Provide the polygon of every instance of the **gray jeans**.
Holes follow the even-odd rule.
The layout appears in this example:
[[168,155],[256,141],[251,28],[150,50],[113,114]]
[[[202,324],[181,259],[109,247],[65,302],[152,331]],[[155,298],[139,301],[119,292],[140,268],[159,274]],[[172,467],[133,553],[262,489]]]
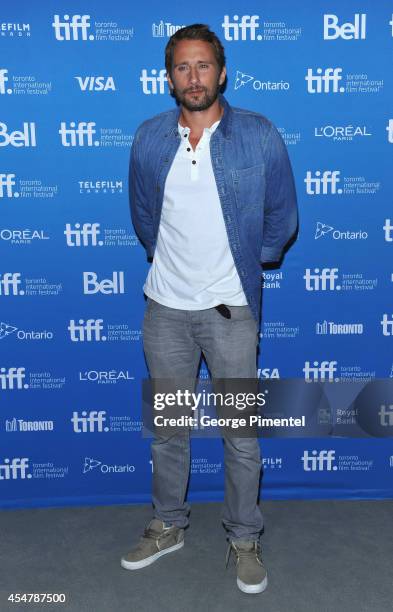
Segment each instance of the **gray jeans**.
[[[143,326],[144,350],[151,378],[193,379],[197,377],[199,361],[202,352],[213,378],[256,378],[256,349],[258,342],[258,327],[248,306],[230,306],[231,319],[226,319],[214,308],[195,311],[175,309],[164,306],[148,297]],[[257,503],[261,465],[259,443],[257,438],[237,438],[224,436],[225,490],[222,520],[231,540],[257,540],[263,527],[262,514]],[[156,435],[151,445],[153,465],[153,481],[152,494],[155,518],[182,528],[187,526],[190,507],[185,499],[190,469],[190,449],[189,430],[185,428],[182,433],[169,436]]]

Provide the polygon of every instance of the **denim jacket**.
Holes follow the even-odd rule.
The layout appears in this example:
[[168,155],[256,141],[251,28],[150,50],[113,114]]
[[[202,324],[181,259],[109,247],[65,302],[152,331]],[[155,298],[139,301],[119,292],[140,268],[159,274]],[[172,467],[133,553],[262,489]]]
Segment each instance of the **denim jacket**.
[[[297,230],[297,210],[295,186],[291,167],[285,145],[276,128],[263,115],[233,107],[221,95],[220,102],[224,109],[222,118],[210,141],[211,160],[231,252],[249,305],[254,317],[259,325],[262,278],[261,263],[276,262],[280,260],[285,245]],[[136,132],[131,152],[129,182],[131,213],[133,225],[150,258],[154,256],[161,214],[166,179],[180,143],[178,128],[179,109],[175,108],[145,121]]]

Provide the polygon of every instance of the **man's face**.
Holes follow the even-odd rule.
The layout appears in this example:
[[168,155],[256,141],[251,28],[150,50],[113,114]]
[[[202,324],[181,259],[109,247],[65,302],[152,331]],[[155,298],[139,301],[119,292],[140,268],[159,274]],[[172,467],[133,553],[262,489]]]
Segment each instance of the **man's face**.
[[208,109],[216,100],[221,86],[225,79],[226,71],[224,67],[220,74],[212,45],[208,42],[197,40],[182,40],[174,47],[172,75],[168,75],[168,82],[179,103],[189,111],[202,111]]

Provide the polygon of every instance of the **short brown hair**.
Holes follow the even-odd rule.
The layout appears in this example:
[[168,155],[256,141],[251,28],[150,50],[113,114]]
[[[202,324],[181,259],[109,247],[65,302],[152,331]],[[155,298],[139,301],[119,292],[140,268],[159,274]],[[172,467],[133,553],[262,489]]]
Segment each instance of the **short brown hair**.
[[199,40],[207,42],[211,44],[217,61],[220,74],[226,62],[223,45],[215,33],[210,30],[208,25],[202,24],[193,24],[177,30],[170,38],[165,49],[165,66],[168,74],[171,75],[171,71],[173,66],[173,59],[174,49],[177,43],[182,40]]

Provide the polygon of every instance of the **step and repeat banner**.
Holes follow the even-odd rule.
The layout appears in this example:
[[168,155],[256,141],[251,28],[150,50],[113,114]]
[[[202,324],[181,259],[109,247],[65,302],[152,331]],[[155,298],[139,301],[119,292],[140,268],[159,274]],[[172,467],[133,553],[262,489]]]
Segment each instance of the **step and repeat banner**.
[[[149,502],[152,474],[149,439],[141,433],[142,380],[148,377],[142,347],[143,285],[150,264],[130,222],[127,185],[129,154],[136,128],[145,119],[173,107],[164,70],[164,49],[170,35],[182,26],[197,22],[207,23],[220,37],[226,49],[228,77],[225,95],[230,104],[262,113],[277,126],[288,148],[296,179],[300,218],[300,234],[279,268],[261,269],[263,309],[258,374],[268,382],[292,380],[294,401],[298,384],[332,382],[342,390],[333,400],[304,405],[304,411],[314,411],[314,428],[297,435],[271,435],[261,439],[264,470],[262,496],[267,499],[304,498],[385,498],[393,495],[393,409],[389,381],[393,375],[393,189],[392,185],[393,121],[393,8],[391,2],[261,1],[199,1],[195,6],[149,0],[141,5],[119,1],[21,2],[3,2],[0,12],[0,489],[2,507]],[[189,497],[195,500],[221,500],[223,493],[224,471],[221,439],[192,439],[192,464]],[[208,376],[203,363],[200,378]]]

